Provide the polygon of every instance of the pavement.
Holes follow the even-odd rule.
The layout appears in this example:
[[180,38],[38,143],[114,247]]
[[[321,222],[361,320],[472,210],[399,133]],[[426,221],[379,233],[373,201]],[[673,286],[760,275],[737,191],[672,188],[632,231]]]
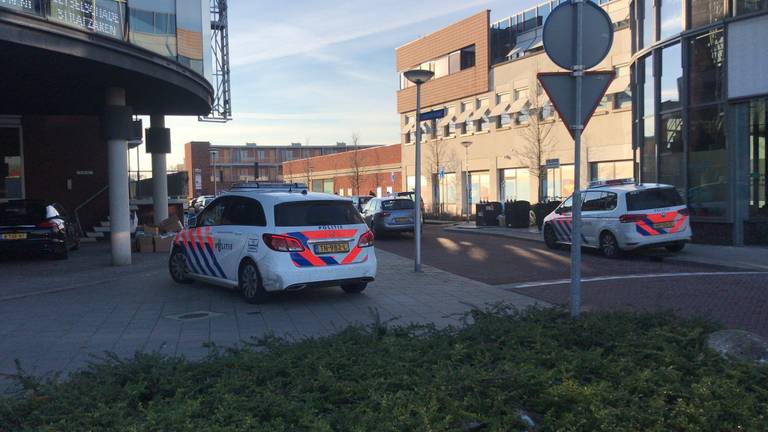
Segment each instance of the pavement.
[[266,305],[248,305],[233,291],[201,283],[183,285],[174,283],[167,274],[167,254],[134,254],[134,266],[118,268],[109,267],[108,244],[93,244],[73,253],[70,260],[20,259],[0,262],[0,317],[0,389],[12,390],[11,381],[1,375],[16,373],[14,362],[17,358],[26,372],[38,375],[48,375],[56,371],[66,373],[80,368],[107,350],[124,358],[138,351],[153,352],[199,359],[209,353],[208,343],[226,347],[272,334],[292,339],[329,335],[351,324],[365,324],[379,320],[397,323],[432,323],[438,326],[460,325],[462,316],[472,308],[503,302],[522,308],[544,303],[515,292],[504,290],[429,266],[417,274],[411,271],[413,261],[378,249],[379,275],[363,294],[349,295],[337,288],[278,294]]
[[[673,255],[667,255],[666,258],[670,260],[730,267],[754,270],[768,270],[768,247],[752,246],[739,247],[698,244],[688,244],[684,250]],[[449,231],[487,235],[541,242],[541,233],[535,228],[478,227],[473,223],[462,222],[446,225],[445,229]]]

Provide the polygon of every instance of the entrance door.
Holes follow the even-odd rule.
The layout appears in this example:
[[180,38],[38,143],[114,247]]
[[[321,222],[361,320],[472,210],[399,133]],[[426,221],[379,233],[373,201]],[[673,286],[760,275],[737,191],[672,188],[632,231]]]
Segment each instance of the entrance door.
[[768,139],[768,99],[757,99],[750,102],[749,117],[749,185],[749,202],[750,218],[763,218],[768,217],[768,191],[766,186],[768,170],[768,158],[766,157],[768,150],[766,143]]
[[21,132],[21,128],[17,126],[5,127],[0,125],[0,201],[5,201],[13,199],[20,199],[24,198],[24,189],[23,166]]

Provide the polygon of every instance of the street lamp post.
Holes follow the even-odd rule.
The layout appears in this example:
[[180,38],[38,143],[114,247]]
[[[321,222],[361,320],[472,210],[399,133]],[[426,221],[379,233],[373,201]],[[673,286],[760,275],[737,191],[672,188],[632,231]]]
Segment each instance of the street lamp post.
[[217,196],[217,177],[218,175],[217,170],[217,166],[216,164],[218,156],[218,151],[214,150],[210,150],[209,152],[212,160],[213,162],[213,173],[214,193],[214,197]]
[[415,211],[416,215],[415,220],[415,251],[414,268],[415,272],[421,272],[421,228],[422,224],[421,203],[421,127],[420,119],[421,103],[420,97],[421,85],[427,82],[434,76],[434,72],[427,70],[415,69],[404,72],[405,78],[416,85],[416,132],[415,155]]
[[461,143],[465,148],[465,164],[466,166],[465,171],[466,183],[465,181],[466,197],[466,220],[468,224],[470,221],[470,217],[471,211],[470,204],[471,206],[470,200],[471,192],[469,172],[469,148],[472,144],[472,141],[462,141]]

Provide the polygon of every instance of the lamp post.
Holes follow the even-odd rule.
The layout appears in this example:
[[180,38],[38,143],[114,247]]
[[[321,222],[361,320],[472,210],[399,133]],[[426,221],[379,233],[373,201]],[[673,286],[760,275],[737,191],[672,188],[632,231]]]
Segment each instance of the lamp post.
[[469,172],[469,148],[472,144],[472,141],[462,141],[461,145],[465,147],[465,164],[466,166],[465,171],[466,183],[465,181],[466,195],[466,220],[468,224],[470,221],[470,216],[471,210],[470,205],[470,196],[471,192]]
[[421,203],[421,129],[420,116],[421,104],[420,97],[421,85],[427,82],[434,76],[434,72],[427,70],[415,69],[404,72],[405,78],[416,85],[416,132],[415,155],[415,211],[416,215],[415,220],[415,248],[414,271],[421,272],[421,228],[422,224]]
[[213,163],[213,173],[214,193],[214,197],[217,196],[217,177],[218,175],[217,170],[217,166],[216,164],[218,156],[218,151],[216,150],[209,150],[209,153],[211,157],[211,159]]

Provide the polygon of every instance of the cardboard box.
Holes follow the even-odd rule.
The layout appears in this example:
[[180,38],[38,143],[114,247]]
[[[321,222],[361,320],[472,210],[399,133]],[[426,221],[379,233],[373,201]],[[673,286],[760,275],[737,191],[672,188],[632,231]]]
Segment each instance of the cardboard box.
[[180,231],[184,228],[177,216],[172,216],[166,219],[165,219],[158,224],[158,228],[160,229],[160,233],[175,233]]
[[146,235],[152,237],[150,236],[159,235],[160,231],[159,227],[149,225],[145,225],[143,231]]
[[154,252],[170,252],[171,248],[173,244],[174,236],[166,236],[164,237],[157,236],[153,237],[154,243]]
[[136,236],[136,240],[138,252],[143,253],[149,253],[154,252],[154,244],[153,237],[149,236]]

